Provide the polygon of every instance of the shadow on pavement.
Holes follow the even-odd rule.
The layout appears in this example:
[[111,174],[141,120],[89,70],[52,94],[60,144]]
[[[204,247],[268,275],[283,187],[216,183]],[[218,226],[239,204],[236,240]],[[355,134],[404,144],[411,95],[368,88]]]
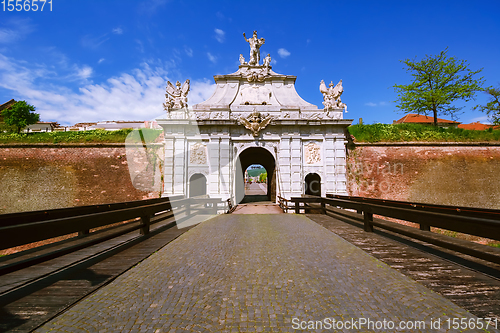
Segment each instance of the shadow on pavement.
[[241,204],[249,203],[262,202],[270,203],[270,201],[267,195],[245,195],[243,199],[240,203]]

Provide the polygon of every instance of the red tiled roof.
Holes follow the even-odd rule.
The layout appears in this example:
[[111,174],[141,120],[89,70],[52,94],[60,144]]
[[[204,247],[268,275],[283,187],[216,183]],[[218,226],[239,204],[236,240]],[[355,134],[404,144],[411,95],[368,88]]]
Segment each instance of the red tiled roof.
[[483,124],[478,122],[472,122],[474,123],[466,124],[462,124],[458,125],[458,128],[460,128],[468,130],[486,130],[490,128],[499,129],[500,127],[500,126],[496,126],[487,124]]
[[4,109],[8,108],[14,104],[17,103],[14,99],[12,99],[0,105],[0,110],[4,110]]
[[[425,123],[425,124],[429,123],[429,124],[434,122],[434,118],[429,116],[422,115],[416,114],[407,114],[402,118],[394,122],[394,123],[398,124],[403,123]],[[455,121],[438,118],[437,119],[438,123],[440,123],[460,124],[461,123]]]

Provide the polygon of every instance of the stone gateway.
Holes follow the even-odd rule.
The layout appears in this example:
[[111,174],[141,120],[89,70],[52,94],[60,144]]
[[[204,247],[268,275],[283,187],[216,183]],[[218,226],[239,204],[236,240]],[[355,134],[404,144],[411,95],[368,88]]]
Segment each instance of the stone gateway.
[[[260,45],[264,43],[264,39],[258,39],[255,31],[254,37],[247,39],[251,47],[251,60],[247,63],[241,54],[239,69],[231,74],[214,76],[216,87],[212,96],[207,100],[188,108],[185,104],[188,88],[177,87],[176,92],[169,86],[173,96],[182,102],[173,103],[171,95],[166,114],[156,121],[165,129],[164,153],[163,196],[179,195],[192,196],[202,193],[214,198],[231,199],[238,204],[244,196],[244,172],[251,164],[260,164],[266,168],[268,175],[267,193],[270,200],[275,201],[277,195],[287,198],[304,194],[324,195],[328,193],[346,194],[346,145],[345,130],[353,120],[343,119],[345,104],[339,100],[343,90],[341,80],[337,86],[328,88],[321,81],[320,90],[325,99],[324,110],[302,99],[295,90],[296,76],[278,74],[272,70],[270,54],[260,63]],[[189,183],[195,181],[196,187]]]

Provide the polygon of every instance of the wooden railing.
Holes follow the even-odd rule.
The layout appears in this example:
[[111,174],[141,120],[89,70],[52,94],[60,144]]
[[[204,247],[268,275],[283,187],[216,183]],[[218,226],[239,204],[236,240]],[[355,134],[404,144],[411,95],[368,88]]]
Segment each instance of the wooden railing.
[[[218,198],[184,198],[181,196],[144,200],[102,205],[97,205],[40,211],[15,213],[0,215],[0,250],[14,247],[65,235],[77,233],[81,236],[87,235],[91,229],[105,226],[119,222],[139,220],[142,222],[134,227],[139,230],[141,234],[145,235],[149,233],[152,218],[155,222],[173,216],[173,210],[176,209],[176,213],[184,213],[189,216],[196,209],[207,209],[213,214],[217,214],[217,210],[226,210],[225,202]],[[224,203],[224,207],[220,207],[220,203]]]
[[[113,204],[98,205],[0,215],[0,249],[5,249],[40,241],[46,241],[43,245],[9,255],[0,258],[0,307],[54,282],[72,272],[90,266],[177,225],[180,228],[190,228],[192,224],[181,224],[192,216],[199,214],[216,214],[227,209],[227,203],[218,198],[209,198],[203,197],[191,198],[175,197],[126,202]],[[53,239],[60,236],[75,236],[65,239]],[[31,268],[42,265],[40,270]]]
[[292,205],[292,201],[287,199],[280,196],[278,196],[278,202],[279,206],[283,211],[284,213],[288,213],[288,211],[294,209]]
[[[327,195],[327,197],[317,197],[313,196],[293,197],[289,200],[293,205],[287,205],[287,209],[292,209],[296,214],[313,211],[328,214],[343,215],[349,218],[362,221],[364,230],[370,232],[374,231],[374,226],[388,230],[471,255],[483,259],[500,263],[500,250],[485,246],[480,250],[471,242],[470,246],[436,238],[434,233],[430,233],[430,226],[442,229],[490,239],[500,241],[500,210],[427,204],[337,195]],[[403,226],[395,222],[391,222],[386,220],[374,219],[374,215],[382,216],[415,223],[419,225],[420,230]]]

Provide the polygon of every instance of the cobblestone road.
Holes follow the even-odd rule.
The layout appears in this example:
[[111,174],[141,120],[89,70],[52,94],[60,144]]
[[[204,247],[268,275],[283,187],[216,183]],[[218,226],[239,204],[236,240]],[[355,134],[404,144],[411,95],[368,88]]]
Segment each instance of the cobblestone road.
[[[351,323],[363,318],[375,321],[394,321],[395,329],[371,329],[365,326],[349,330],[334,330],[349,332],[459,332],[447,329],[446,319],[476,318],[439,295],[406,277],[302,215],[283,214],[279,215],[223,215],[204,222],[181,236],[115,280],[41,328],[36,332],[293,332],[302,321],[318,321],[328,318]],[[426,326],[419,329],[398,329],[399,323],[412,325],[414,321],[424,321]],[[431,329],[430,320],[441,319],[441,329]],[[308,327],[304,332],[328,331]],[[331,320],[325,320],[324,330]],[[311,323],[302,323],[304,329]]]

